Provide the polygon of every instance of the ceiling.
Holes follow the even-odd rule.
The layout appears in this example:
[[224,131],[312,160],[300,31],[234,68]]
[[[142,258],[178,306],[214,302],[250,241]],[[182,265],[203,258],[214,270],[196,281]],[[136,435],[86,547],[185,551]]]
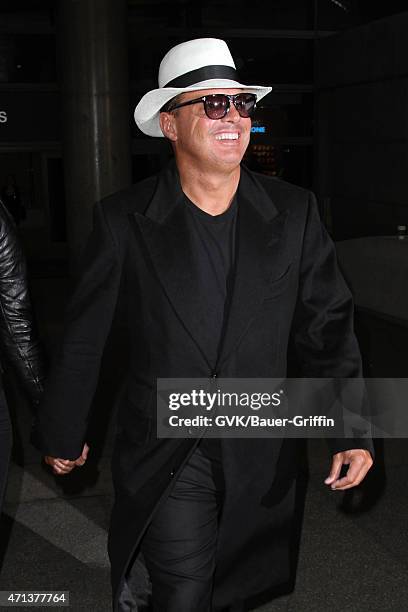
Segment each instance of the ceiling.
[[[408,10],[406,0],[267,0],[251,0],[249,11],[248,0],[128,0],[128,7],[134,19],[156,20],[159,24],[165,21],[174,26],[175,24],[200,26],[208,22],[222,27],[250,27],[257,28],[312,29],[316,24],[319,29],[338,30],[351,27]],[[0,32],[10,17],[15,22],[11,14],[22,16],[30,29],[30,20],[37,21],[42,13],[43,18],[53,20],[53,14],[60,0],[2,0],[0,7]]]

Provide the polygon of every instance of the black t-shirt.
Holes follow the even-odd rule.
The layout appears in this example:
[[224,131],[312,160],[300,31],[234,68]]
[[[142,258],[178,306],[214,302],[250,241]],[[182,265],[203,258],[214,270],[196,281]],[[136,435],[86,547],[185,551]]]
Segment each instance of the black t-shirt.
[[[221,214],[213,216],[200,209],[186,197],[186,204],[189,211],[188,220],[189,228],[191,233],[194,257],[198,265],[198,272],[200,283],[204,286],[209,297],[208,304],[206,326],[209,331],[210,337],[214,339],[209,357],[213,368],[215,368],[223,337],[225,321],[227,317],[234,276],[235,242],[238,203],[235,196],[228,209]],[[218,439],[212,439],[204,438],[199,445],[201,449],[206,455],[220,459],[220,444]]]

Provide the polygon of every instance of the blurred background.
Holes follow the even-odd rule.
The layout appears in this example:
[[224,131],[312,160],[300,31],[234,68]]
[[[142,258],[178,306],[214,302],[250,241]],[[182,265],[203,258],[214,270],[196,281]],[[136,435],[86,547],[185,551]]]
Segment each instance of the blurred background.
[[261,171],[315,190],[325,219],[336,240],[371,235],[395,234],[398,225],[407,223],[408,186],[406,180],[407,100],[408,53],[405,33],[408,22],[404,1],[354,0],[272,0],[268,1],[212,0],[201,2],[182,0],[101,0],[97,1],[3,0],[0,7],[0,182],[3,189],[12,174],[19,191],[25,215],[20,226],[31,260],[64,264],[69,249],[76,255],[90,226],[90,210],[96,199],[157,171],[171,152],[163,139],[150,139],[137,130],[132,118],[133,108],[144,92],[155,87],[160,59],[171,46],[192,37],[219,36],[227,40],[244,81],[271,84],[274,92],[264,99],[254,122],[252,142],[247,154],[247,164]]

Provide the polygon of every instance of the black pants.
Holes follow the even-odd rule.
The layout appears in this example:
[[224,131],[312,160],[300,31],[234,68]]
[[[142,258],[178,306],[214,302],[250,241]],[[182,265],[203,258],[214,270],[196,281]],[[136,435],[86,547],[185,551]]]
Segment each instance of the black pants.
[[[158,509],[142,541],[142,550],[152,584],[153,612],[210,612],[212,596],[219,516],[222,504],[224,486],[221,461],[218,457],[210,457],[198,447],[180,474],[171,492]],[[124,603],[125,598],[121,594],[119,610],[132,610],[132,606]]]
[[8,408],[3,389],[0,382],[0,513],[2,506],[7,480],[7,476],[12,444],[12,432]]

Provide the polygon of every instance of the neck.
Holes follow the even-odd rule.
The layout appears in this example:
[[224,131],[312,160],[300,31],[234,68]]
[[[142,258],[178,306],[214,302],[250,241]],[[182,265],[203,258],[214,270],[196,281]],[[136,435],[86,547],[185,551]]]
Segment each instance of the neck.
[[182,190],[189,199],[198,207],[202,210],[211,215],[218,215],[223,213],[230,205],[237,189],[240,177],[240,167],[239,165],[230,171],[221,173],[201,171],[191,167],[187,168],[183,168],[178,165]]

